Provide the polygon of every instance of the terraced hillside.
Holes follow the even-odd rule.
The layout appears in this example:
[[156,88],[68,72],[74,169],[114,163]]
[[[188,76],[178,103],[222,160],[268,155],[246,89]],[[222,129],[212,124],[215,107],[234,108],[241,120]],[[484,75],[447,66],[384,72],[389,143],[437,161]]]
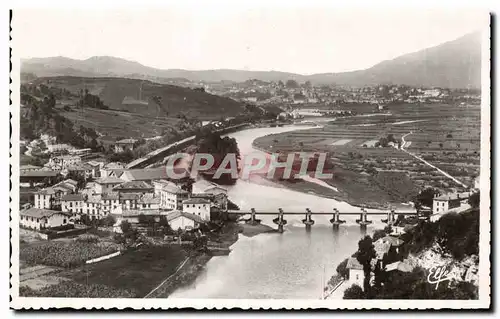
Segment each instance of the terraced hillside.
[[188,117],[203,119],[216,119],[238,115],[243,111],[243,105],[231,99],[209,94],[199,90],[133,79],[121,78],[103,78],[65,77],[55,77],[39,78],[33,81],[37,84],[42,84],[63,88],[77,94],[81,91],[88,90],[90,94],[96,95],[111,109],[135,113],[151,117],[158,117],[175,116],[182,113]]

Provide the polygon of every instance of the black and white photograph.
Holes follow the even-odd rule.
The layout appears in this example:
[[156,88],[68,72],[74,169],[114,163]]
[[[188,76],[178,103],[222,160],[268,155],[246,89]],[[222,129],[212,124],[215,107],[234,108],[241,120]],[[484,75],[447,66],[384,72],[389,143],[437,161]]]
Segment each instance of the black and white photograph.
[[432,7],[343,7],[305,3],[271,3],[205,3],[131,7],[126,5],[110,8],[32,7],[12,10],[11,31],[11,204],[11,307],[15,309],[74,308],[130,308],[349,309],[485,309],[491,307],[490,256],[490,13],[484,9]]

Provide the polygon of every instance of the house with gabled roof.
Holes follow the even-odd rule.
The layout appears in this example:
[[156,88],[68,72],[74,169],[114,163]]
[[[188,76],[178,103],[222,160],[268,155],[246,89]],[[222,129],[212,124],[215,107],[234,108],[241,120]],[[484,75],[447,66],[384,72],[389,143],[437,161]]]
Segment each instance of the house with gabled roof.
[[33,207],[28,209],[20,211],[20,225],[25,227],[38,230],[42,229],[62,226],[70,223],[71,214],[67,212],[58,211],[43,209]]

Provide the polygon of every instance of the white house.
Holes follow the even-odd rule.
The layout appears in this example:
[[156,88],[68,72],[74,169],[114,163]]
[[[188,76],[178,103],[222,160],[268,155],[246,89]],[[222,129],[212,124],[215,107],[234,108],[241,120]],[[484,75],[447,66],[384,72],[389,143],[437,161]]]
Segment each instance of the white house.
[[120,175],[123,170],[125,170],[125,166],[123,163],[117,162],[111,162],[102,166],[100,170],[100,177],[106,177],[114,175],[114,177],[120,177],[116,176],[116,172],[120,172]]
[[117,193],[106,193],[101,195],[101,209],[103,213],[103,215],[113,214],[114,215],[118,215],[122,214],[122,206],[120,203],[119,198],[119,194]]
[[179,229],[184,230],[188,230],[196,228],[202,223],[204,222],[200,217],[193,214],[187,213],[180,211],[176,210],[176,211],[169,212],[167,216],[167,220],[172,230],[177,230]]
[[153,195],[155,194],[148,193],[146,194],[145,194],[138,200],[137,205],[138,209],[155,209],[159,210],[160,206],[160,198],[155,196]]
[[349,271],[349,281],[350,285],[356,284],[357,285],[364,289],[364,274],[363,267],[356,258],[352,257],[348,259],[348,262],[346,267]]
[[155,195],[159,197],[160,199],[159,207],[162,209],[178,210],[182,209],[182,202],[188,198],[189,193],[173,183],[165,180],[153,181]]
[[89,196],[84,206],[84,213],[88,215],[88,216],[91,220],[100,219],[104,216],[105,218],[104,213],[101,209],[101,195],[92,195],[94,196]]
[[466,193],[457,193],[438,196],[434,197],[433,202],[433,216],[437,216],[459,207],[463,204],[467,203],[469,196],[470,198],[470,193],[464,192]]
[[22,210],[20,213],[20,223],[22,226],[38,230],[46,228],[56,227],[68,224],[70,223],[71,214],[66,212],[57,211],[35,208],[33,207],[26,210]]
[[187,213],[195,215],[206,221],[210,220],[210,209],[211,203],[209,200],[202,198],[189,198],[191,199],[184,200],[182,204],[182,212]]
[[61,208],[63,212],[68,212],[74,214],[72,215],[79,214],[83,214],[85,205],[85,198],[83,194],[68,194],[61,197]]
[[40,209],[51,209],[55,198],[55,191],[54,189],[49,187],[50,188],[43,189],[39,191],[34,194],[34,207]]

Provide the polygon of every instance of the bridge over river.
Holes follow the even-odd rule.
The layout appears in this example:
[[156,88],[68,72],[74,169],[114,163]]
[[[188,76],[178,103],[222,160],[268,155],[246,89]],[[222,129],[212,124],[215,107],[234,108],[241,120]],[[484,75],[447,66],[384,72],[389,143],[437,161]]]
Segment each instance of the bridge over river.
[[285,212],[281,208],[277,211],[256,211],[254,208],[249,211],[228,211],[228,215],[250,215],[250,218],[246,219],[246,223],[251,224],[259,224],[261,221],[255,217],[258,215],[276,215],[277,217],[273,219],[273,222],[278,225],[278,231],[283,232],[283,226],[287,224],[287,220],[285,219],[285,215],[304,215],[305,218],[301,221],[308,227],[311,227],[315,223],[311,216],[316,215],[332,215],[332,219],[330,221],[335,229],[341,224],[345,223],[347,221],[339,219],[341,215],[358,215],[361,217],[355,221],[362,227],[365,227],[373,221],[368,220],[368,216],[386,216],[386,219],[382,219],[381,221],[390,225],[394,224],[396,220],[396,215],[402,215],[417,216],[419,215],[417,211],[398,211],[394,210],[386,211],[375,211],[369,212],[363,208],[359,211],[340,211],[334,207],[333,212],[312,212],[309,208],[304,212]]

